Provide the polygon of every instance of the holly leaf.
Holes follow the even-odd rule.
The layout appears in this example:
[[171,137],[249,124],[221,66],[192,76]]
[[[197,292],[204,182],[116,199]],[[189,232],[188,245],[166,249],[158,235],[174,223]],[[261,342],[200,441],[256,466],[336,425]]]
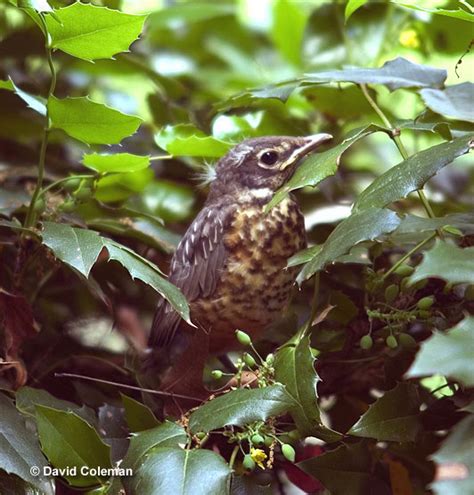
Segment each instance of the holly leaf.
[[360,419],[352,427],[348,433],[355,436],[373,438],[382,441],[409,442],[414,441],[421,426],[419,416],[420,400],[418,394],[417,387],[413,384],[401,382],[395,388],[387,392],[373,403]]
[[169,493],[175,495],[193,495],[224,494],[228,493],[231,473],[231,469],[221,456],[212,451],[203,449],[187,449],[164,447],[155,450],[148,455],[135,473],[134,477],[125,481],[131,493],[140,493],[140,495],[152,495]]
[[147,168],[150,164],[150,156],[141,156],[128,153],[104,154],[92,153],[90,154],[83,154],[82,163],[87,167],[100,173],[108,173],[135,172]]
[[357,84],[381,84],[386,86],[392,91],[401,88],[423,88],[428,87],[441,88],[446,80],[447,74],[445,70],[414,63],[401,57],[395,59],[387,62],[381,68],[353,68],[305,74],[302,81],[306,83],[351,82]]
[[421,188],[425,183],[443,167],[447,165],[460,156],[469,152],[474,145],[474,135],[469,135],[431,147],[415,154],[393,167],[373,181],[359,196],[353,207],[355,211],[373,207],[383,207],[406,196],[411,192]]
[[48,109],[52,127],[63,130],[72,137],[87,144],[117,144],[125,138],[135,133],[143,120],[138,117],[122,113],[105,105],[94,102],[87,97],[70,97],[63,99],[58,99],[53,96],[48,100]]
[[468,387],[474,387],[474,374],[472,370],[472,355],[474,342],[472,333],[474,328],[474,316],[468,316],[453,328],[444,333],[436,332],[428,339],[421,344],[421,349],[417,354],[414,362],[406,374],[410,377],[433,375],[439,374],[450,377]]
[[345,8],[345,22],[347,22],[350,17],[351,17],[353,13],[369,1],[367,0],[348,0],[348,1]]
[[474,284],[474,247],[465,248],[461,248],[445,241],[438,240],[434,246],[429,250],[425,251],[422,262],[416,267],[415,271],[409,279],[409,283],[412,284],[429,277],[441,278],[450,283],[469,283]]
[[306,264],[298,277],[299,282],[309,278],[317,272],[323,269],[330,263],[351,250],[353,246],[363,241],[369,240],[373,240],[384,234],[390,233],[398,227],[400,220],[396,213],[388,209],[372,208],[368,208],[361,211],[352,213],[349,217],[342,221],[337,226],[328,237],[322,247],[308,263]]
[[174,156],[187,156],[220,157],[226,153],[232,145],[229,143],[207,135],[203,132],[192,125],[186,124],[179,124],[175,126],[167,126],[161,129],[155,136],[155,141],[158,146]]
[[126,420],[131,432],[138,432],[154,428],[160,424],[149,407],[124,394],[121,394],[123,406],[124,406]]
[[47,15],[45,19],[48,31],[52,39],[52,47],[78,58],[89,61],[98,59],[111,58],[119,52],[129,51],[130,44],[138,38],[142,30],[146,16],[140,15],[131,15],[119,11],[84,3],[76,2],[71,5],[54,11],[55,16]]
[[80,474],[81,468],[111,468],[110,449],[101,439],[93,427],[73,412],[58,410],[49,407],[38,405],[36,409],[36,417],[39,436],[43,451],[54,467],[61,469],[77,468],[77,476],[66,475],[64,476],[72,486],[85,487],[101,484],[106,481],[109,477]]
[[320,379],[315,370],[314,365],[315,360],[310,349],[309,337],[304,337],[295,345],[284,345],[275,355],[275,379],[286,386],[286,390],[295,402],[295,406],[289,410],[300,433],[305,436],[315,436],[329,442],[339,439],[340,435],[324,426],[321,421],[320,411],[317,401],[317,384]]
[[8,80],[0,80],[0,89],[8,90],[13,92],[25,102],[27,106],[43,116],[46,116],[46,103],[44,99],[38,96],[32,95],[24,91],[17,87],[11,78],[6,79]]
[[264,421],[272,416],[277,416],[291,409],[295,404],[292,398],[286,391],[284,385],[276,384],[267,387],[255,389],[237,389],[216,398],[199,407],[196,411],[191,414],[189,421],[190,430],[194,433],[202,431],[206,432],[220,428],[227,425],[234,425],[241,426],[259,420]]
[[[43,494],[48,495],[52,495],[55,493],[54,482],[50,477],[43,475],[44,470],[47,465],[46,460],[41,451],[36,437],[25,427],[24,420],[12,403],[4,394],[0,393],[0,469],[8,473],[13,474],[24,480],[37,489]],[[38,476],[33,476],[30,471],[32,466],[38,467],[39,471]]]
[[434,112],[456,119],[469,122],[474,122],[474,106],[471,104],[474,100],[474,83],[468,82],[450,86],[441,90],[428,88],[424,89],[420,91],[421,96],[427,107]]

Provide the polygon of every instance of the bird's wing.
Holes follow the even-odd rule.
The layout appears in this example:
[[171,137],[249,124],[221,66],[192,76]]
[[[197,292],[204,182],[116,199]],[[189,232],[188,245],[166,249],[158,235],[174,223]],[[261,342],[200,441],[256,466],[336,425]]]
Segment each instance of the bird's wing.
[[[219,208],[213,207],[204,207],[195,219],[181,240],[172,259],[169,277],[169,281],[181,289],[189,302],[211,295],[214,291],[219,277],[219,272],[223,268],[227,255],[223,240],[225,228],[232,220],[234,208],[224,206]],[[164,347],[170,345],[181,321],[180,317],[167,301],[161,300],[156,310],[150,335],[149,343],[150,347]]]

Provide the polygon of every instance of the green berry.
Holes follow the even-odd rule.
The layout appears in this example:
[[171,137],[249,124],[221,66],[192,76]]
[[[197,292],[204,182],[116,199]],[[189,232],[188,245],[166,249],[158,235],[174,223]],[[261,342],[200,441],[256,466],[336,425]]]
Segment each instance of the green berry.
[[251,441],[254,446],[261,446],[264,444],[265,440],[263,436],[259,434],[255,434],[251,437]]
[[462,236],[463,234],[461,230],[456,227],[450,225],[446,225],[442,227],[443,231],[456,236]]
[[222,378],[223,374],[224,373],[220,370],[214,370],[211,372],[211,376],[216,380],[218,380]]
[[385,290],[385,295],[384,293],[385,301],[390,304],[397,298],[399,291],[399,286],[395,284],[390,284]]
[[64,190],[68,191],[69,192],[75,191],[79,187],[81,183],[81,179],[76,178],[72,178],[65,182],[64,182],[62,186]]
[[417,343],[415,339],[410,335],[406,333],[400,333],[398,337],[399,342],[401,346],[407,349],[412,349],[416,347]]
[[406,277],[412,274],[414,270],[415,269],[411,266],[406,264],[401,264],[394,272],[395,274],[401,277]]
[[248,353],[244,353],[243,358],[244,362],[251,368],[255,367],[256,363],[256,362],[252,355]]
[[202,440],[206,437],[206,433],[204,432],[197,432],[195,436],[200,440]]
[[266,363],[271,366],[274,364],[275,358],[274,354],[272,353],[271,353],[267,355],[266,359]]
[[389,335],[386,339],[386,344],[389,348],[394,349],[398,347],[398,343],[396,338],[392,335]]
[[301,437],[301,436],[300,432],[296,429],[295,429],[288,432],[288,436],[291,440],[296,441],[300,439]]
[[239,343],[244,346],[248,346],[251,344],[251,340],[250,336],[246,333],[240,330],[238,330],[234,333],[236,333],[236,336]]
[[264,440],[264,445],[269,448],[273,443],[274,442],[274,438],[268,435],[265,435]]
[[76,206],[74,201],[70,200],[67,200],[61,204],[59,208],[62,211],[66,213],[69,213],[75,210]]
[[242,465],[247,472],[250,472],[254,470],[256,466],[256,464],[254,460],[252,458],[250,454],[246,454],[244,457]]
[[417,307],[422,310],[427,310],[431,308],[431,307],[434,303],[434,297],[432,296],[427,296],[425,297],[424,297],[417,302]]
[[91,188],[86,186],[78,190],[73,193],[74,197],[82,201],[87,199],[91,197],[93,192]]
[[367,334],[368,335],[365,335],[360,339],[359,344],[361,348],[366,350],[371,348],[373,345],[373,340],[371,336]]
[[35,202],[33,207],[33,211],[36,213],[42,213],[45,209],[46,205],[45,201],[43,197],[39,197]]
[[294,448],[289,444],[283,444],[281,448],[282,453],[287,460],[294,463],[296,454]]

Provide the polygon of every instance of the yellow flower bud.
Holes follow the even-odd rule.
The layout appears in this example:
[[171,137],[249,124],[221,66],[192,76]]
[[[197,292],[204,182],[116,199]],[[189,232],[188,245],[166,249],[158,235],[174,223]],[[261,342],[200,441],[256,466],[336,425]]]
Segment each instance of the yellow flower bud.
[[409,29],[402,31],[399,36],[399,41],[402,46],[409,48],[418,48],[420,45],[420,41],[418,37],[418,33],[413,29]]
[[250,452],[250,456],[261,469],[265,469],[265,467],[263,463],[267,458],[267,454],[261,449],[251,448]]

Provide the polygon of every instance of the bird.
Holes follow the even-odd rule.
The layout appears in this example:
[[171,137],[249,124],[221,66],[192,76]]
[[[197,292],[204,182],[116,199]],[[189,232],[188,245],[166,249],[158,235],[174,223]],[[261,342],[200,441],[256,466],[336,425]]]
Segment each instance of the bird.
[[157,305],[149,337],[149,348],[168,363],[159,388],[178,394],[206,395],[206,390],[201,383],[205,364],[210,355],[223,355],[239,346],[234,333],[240,328],[256,340],[269,324],[280,316],[288,304],[297,274],[296,268],[287,268],[287,259],[307,246],[304,218],[295,196],[291,193],[266,213],[265,208],[277,190],[286,184],[303,158],[331,139],[331,134],[321,133],[308,136],[269,136],[247,139],[238,144],[219,160],[214,168],[207,198],[202,208],[183,236],[171,260],[168,280],[180,289],[189,302],[192,326],[186,323],[164,298]]

